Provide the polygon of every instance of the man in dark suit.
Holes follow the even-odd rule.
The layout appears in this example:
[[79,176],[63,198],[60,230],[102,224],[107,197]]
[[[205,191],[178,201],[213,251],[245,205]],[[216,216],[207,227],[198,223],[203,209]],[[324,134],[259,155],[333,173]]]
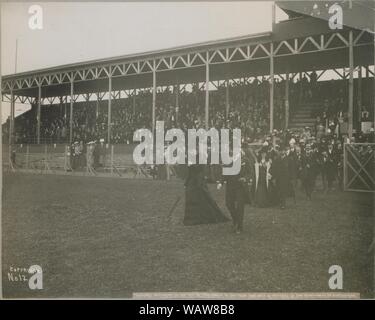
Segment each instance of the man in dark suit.
[[338,163],[337,158],[337,154],[334,148],[333,144],[329,143],[325,155],[324,163],[327,180],[328,190],[326,191],[331,191],[333,187],[333,183],[336,178],[337,174],[337,165]]
[[250,203],[251,199],[250,193],[252,181],[252,167],[250,159],[248,155],[243,151],[241,151],[241,168],[239,174],[235,175],[231,175],[223,176],[223,180],[225,181],[226,185],[225,197],[226,205],[231,215],[233,223],[233,230],[238,234],[243,231],[243,226],[244,212],[245,204]]
[[310,144],[307,144],[304,154],[302,155],[301,166],[301,179],[303,188],[308,199],[311,200],[313,189],[314,191],[315,177],[315,167],[316,163],[314,157],[314,152],[312,149]]
[[279,153],[275,158],[274,162],[272,163],[271,170],[271,177],[275,180],[276,192],[278,199],[279,204],[281,209],[284,209],[286,204],[286,197],[294,197],[294,190],[292,182],[292,177],[290,171],[290,162],[285,149],[282,149]]

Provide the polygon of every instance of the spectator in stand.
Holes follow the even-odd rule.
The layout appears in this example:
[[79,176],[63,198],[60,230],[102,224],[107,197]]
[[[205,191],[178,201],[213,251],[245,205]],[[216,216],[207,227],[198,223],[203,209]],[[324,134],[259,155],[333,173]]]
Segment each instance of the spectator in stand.
[[[240,128],[244,139],[247,143],[263,141],[265,135],[269,130],[270,117],[269,102],[269,81],[264,77],[259,77],[251,81],[229,82],[229,110],[226,104],[226,87],[222,84],[215,90],[210,90],[210,106],[209,125],[218,129],[223,128]],[[319,91],[316,100],[317,104],[321,103],[322,109],[315,112],[316,121],[314,130],[310,133],[318,139],[326,135],[326,129],[339,136],[347,134],[347,111],[344,107],[346,103],[346,90],[343,81],[318,82],[316,72],[311,72],[309,81],[305,75],[299,80],[291,80],[289,97],[291,113],[299,104],[299,94],[302,88],[303,101],[311,101],[310,92]],[[168,88],[158,90],[156,98],[156,120],[165,120],[165,129],[176,127],[185,130],[192,128],[205,128],[205,93],[200,89],[198,84],[193,84],[191,90],[183,89],[179,95],[177,107],[175,90]],[[152,90],[146,89],[137,91],[137,96],[113,100],[112,108],[111,143],[126,144],[132,143],[134,130],[141,128],[151,128],[151,120]],[[81,141],[85,144],[90,141],[103,139],[107,138],[108,114],[108,106],[105,100],[98,103],[75,103],[73,110],[73,141]],[[48,143],[66,143],[69,139],[70,128],[69,124],[70,112],[66,105],[43,106],[41,112],[41,141]],[[26,143],[35,142],[36,130],[36,109],[32,108],[29,112],[17,117],[15,127],[17,143]],[[279,81],[276,76],[275,84],[274,107],[274,128],[280,131],[285,129],[285,80]],[[357,141],[365,139],[369,133],[357,137]],[[7,133],[7,126],[3,125],[3,138]],[[282,137],[283,141],[289,133],[285,131]]]

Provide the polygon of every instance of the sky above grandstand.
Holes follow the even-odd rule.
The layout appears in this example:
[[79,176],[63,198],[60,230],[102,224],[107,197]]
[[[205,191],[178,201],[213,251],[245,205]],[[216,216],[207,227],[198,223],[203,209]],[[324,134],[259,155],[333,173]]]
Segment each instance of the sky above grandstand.
[[[208,2],[204,3],[190,2],[175,3],[171,2],[155,3],[128,3],[39,3],[43,10],[43,28],[39,30],[31,30],[28,23],[30,18],[29,9],[32,3],[1,3],[1,71],[3,75],[72,63],[166,48],[262,32],[271,31],[272,2],[239,1],[241,2]],[[2,119],[3,123],[9,115],[9,106],[3,103]],[[276,13],[279,19],[286,18],[280,9]],[[16,115],[25,109],[16,105]],[[18,43],[16,56],[16,42]]]

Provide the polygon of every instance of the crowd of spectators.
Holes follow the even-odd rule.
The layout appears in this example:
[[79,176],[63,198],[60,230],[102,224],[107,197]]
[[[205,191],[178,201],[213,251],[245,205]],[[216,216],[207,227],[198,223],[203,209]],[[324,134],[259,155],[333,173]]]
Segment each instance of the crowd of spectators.
[[[230,82],[228,104],[226,99],[227,89],[225,84],[221,85],[214,89],[210,90],[209,127],[222,128],[241,128],[243,136],[247,142],[253,142],[263,138],[269,130],[270,121],[269,94],[269,82],[264,77],[251,81]],[[313,133],[318,139],[330,132],[341,135],[347,133],[348,108],[347,103],[346,80],[317,81],[316,72],[309,74],[309,80],[305,75],[294,82],[293,78],[289,83],[289,95],[290,115],[302,105],[309,103],[315,105],[311,116],[316,119]],[[182,90],[177,97],[174,88],[158,89],[156,96],[156,120],[164,120],[166,130],[173,127],[182,129],[195,128],[203,128],[205,124],[205,91],[200,89],[198,84],[194,84],[188,89]],[[152,93],[151,89],[137,90],[136,95],[121,99],[113,99],[111,111],[111,143],[118,144],[132,144],[134,130],[142,128],[151,128],[152,118]],[[103,140],[107,143],[108,117],[108,104],[106,100],[101,101],[75,102],[73,110],[73,141],[81,141],[86,142]],[[69,141],[69,133],[70,105],[66,103],[41,107],[41,123],[40,134],[42,143],[65,143]],[[16,143],[35,143],[36,137],[36,107],[16,118],[15,133]],[[286,79],[276,78],[274,96],[274,128],[282,133],[286,128],[285,95]],[[6,124],[3,128],[3,134],[7,134]]]

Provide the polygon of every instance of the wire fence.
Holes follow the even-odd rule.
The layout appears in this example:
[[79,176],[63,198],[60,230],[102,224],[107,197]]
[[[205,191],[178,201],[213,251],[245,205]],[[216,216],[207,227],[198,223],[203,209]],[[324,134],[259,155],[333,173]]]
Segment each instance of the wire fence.
[[[66,144],[14,144],[11,149],[8,145],[4,144],[2,149],[3,161],[3,168],[5,171],[18,172],[37,172],[42,174],[46,173],[65,174],[89,175],[152,179],[169,180],[177,178],[182,179],[186,177],[187,169],[187,165],[180,164],[174,165],[137,165],[133,159],[133,151],[136,145],[120,144],[109,145],[105,144],[96,146],[98,152],[93,152],[89,145],[85,145],[83,149],[78,153],[74,151],[74,147]],[[222,171],[220,165],[208,165],[206,174],[208,181],[214,182],[220,180]],[[249,153],[253,160],[260,145],[249,146]]]

